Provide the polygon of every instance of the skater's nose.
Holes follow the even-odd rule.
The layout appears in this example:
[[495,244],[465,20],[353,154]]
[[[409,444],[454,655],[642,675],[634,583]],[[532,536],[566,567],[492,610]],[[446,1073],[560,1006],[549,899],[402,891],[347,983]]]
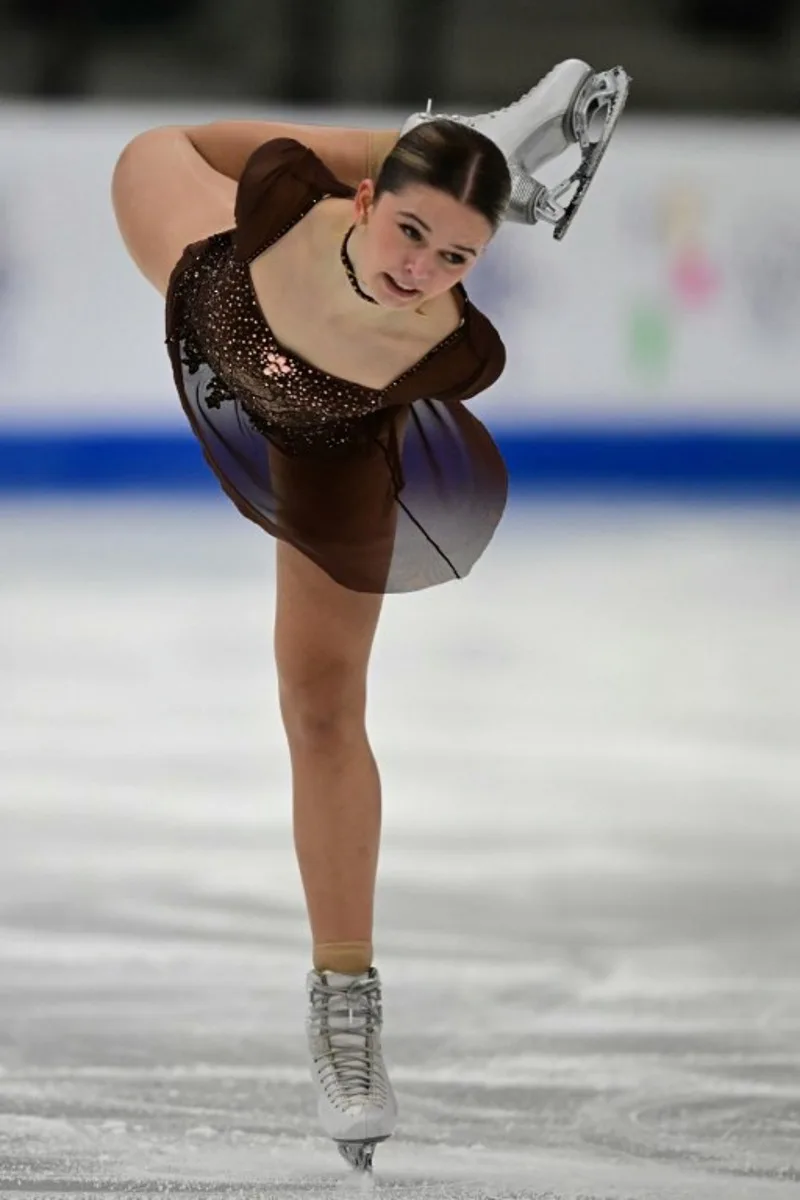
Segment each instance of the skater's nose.
[[432,254],[427,249],[420,249],[407,256],[404,266],[404,277],[418,287],[428,281],[432,276],[435,264]]

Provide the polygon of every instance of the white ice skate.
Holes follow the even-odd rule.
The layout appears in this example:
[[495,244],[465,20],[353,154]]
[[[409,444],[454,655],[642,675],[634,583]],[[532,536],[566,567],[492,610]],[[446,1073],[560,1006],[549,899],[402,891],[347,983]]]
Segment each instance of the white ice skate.
[[312,971],[308,976],[309,1008],[307,1031],[313,1081],[318,1099],[318,1114],[325,1133],[335,1140],[343,1157],[356,1171],[371,1171],[375,1145],[393,1135],[397,1119],[397,1103],[386,1071],[381,1048],[382,1008],[381,985],[377,970],[373,968],[359,977]]
[[[528,224],[544,221],[554,226],[554,236],[558,241],[565,235],[597,171],[628,97],[631,79],[621,65],[599,73],[581,60],[570,59],[558,64],[532,89],[517,101],[502,109],[471,117],[433,113],[429,102],[428,111],[410,116],[400,131],[404,133],[424,122],[441,116],[467,124],[492,139],[505,154],[512,175],[512,193],[507,220]],[[568,178],[555,186],[547,187],[535,178],[534,173],[541,165],[556,158],[572,145],[577,145],[581,155],[580,164]]]

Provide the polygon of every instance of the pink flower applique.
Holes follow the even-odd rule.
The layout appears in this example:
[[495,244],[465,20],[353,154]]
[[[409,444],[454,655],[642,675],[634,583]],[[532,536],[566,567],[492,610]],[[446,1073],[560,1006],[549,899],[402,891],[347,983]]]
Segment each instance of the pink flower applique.
[[269,352],[266,356],[266,363],[264,367],[264,374],[268,376],[273,376],[286,375],[292,373],[292,366],[284,355],[273,352]]

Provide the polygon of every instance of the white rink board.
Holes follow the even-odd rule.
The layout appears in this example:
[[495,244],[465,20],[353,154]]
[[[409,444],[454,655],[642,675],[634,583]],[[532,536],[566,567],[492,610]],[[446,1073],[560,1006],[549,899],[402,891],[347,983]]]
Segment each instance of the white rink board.
[[[508,227],[472,277],[472,297],[496,321],[508,345],[509,366],[501,382],[476,405],[499,428],[571,423],[700,421],[761,427],[795,421],[798,407],[800,288],[800,129],[792,125],[646,123],[631,118],[624,122],[566,241],[555,244],[548,230]],[[133,133],[153,125],[252,114],[164,109],[60,110],[8,106],[0,131],[0,421],[1,426],[183,427],[163,347],[161,300],[130,264],[116,231],[108,192],[115,157]],[[320,122],[388,124],[390,113],[319,113]],[[264,116],[286,119],[291,113],[271,111]]]

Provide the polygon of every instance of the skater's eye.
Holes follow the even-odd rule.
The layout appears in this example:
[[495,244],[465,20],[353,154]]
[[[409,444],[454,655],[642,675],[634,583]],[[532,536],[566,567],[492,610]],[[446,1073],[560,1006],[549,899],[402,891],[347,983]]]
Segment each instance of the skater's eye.
[[[448,265],[455,266],[465,265],[466,259],[465,255],[459,253],[454,251],[442,251],[442,257]],[[400,225],[401,231],[412,241],[419,242],[423,240],[423,234],[416,226],[404,223]]]

